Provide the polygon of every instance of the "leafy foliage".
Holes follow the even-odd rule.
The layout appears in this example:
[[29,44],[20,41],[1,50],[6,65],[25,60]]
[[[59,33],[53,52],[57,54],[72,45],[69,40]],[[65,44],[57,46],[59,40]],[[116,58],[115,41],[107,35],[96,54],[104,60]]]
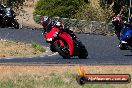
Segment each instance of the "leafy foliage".
[[113,15],[113,12],[111,8],[106,8],[105,6],[102,8],[98,7],[100,8],[95,8],[89,3],[92,1],[87,0],[89,1],[83,0],[62,0],[64,1],[60,0],[49,0],[51,1],[45,0],[39,0],[36,6],[34,14],[34,18],[36,18],[36,15],[47,15],[52,17],[53,16],[58,16],[68,18],[73,18],[85,20],[89,20],[104,21],[108,21],[110,17],[109,16]]
[[[38,15],[43,15],[54,16],[58,16],[68,18],[73,18],[89,20],[104,21],[109,21],[109,18],[110,20],[112,16],[119,14],[125,19],[127,19],[128,15],[128,8],[130,3],[129,1],[131,0],[38,0],[34,13],[34,16],[35,20],[39,20],[39,18],[35,16]],[[21,5],[24,4],[22,3],[28,0],[0,0],[4,3],[9,6],[11,6],[15,9],[21,9]],[[100,6],[99,8],[94,8],[90,3],[95,1],[99,2]]]
[[91,20],[89,21],[93,20],[96,21],[94,20],[99,21],[103,21],[107,22],[111,19],[110,18],[113,14],[113,12],[111,8],[107,8],[105,7],[103,8],[99,7],[97,8],[93,7],[89,2],[88,4],[84,4],[79,10],[78,12],[80,12],[76,14],[76,18],[84,20]]
[[81,0],[39,0],[35,9],[35,10],[34,14],[37,15],[35,14],[44,15],[53,16],[57,15],[57,16],[69,18],[69,17],[72,18],[74,17],[74,14],[76,14],[78,9],[79,9],[79,7],[85,2]]
[[[111,8],[113,12],[113,15],[118,15],[118,14],[122,16],[123,20],[127,20],[128,16],[128,10],[130,3],[129,1],[131,0],[106,0],[108,1],[104,0],[98,0],[100,1],[100,5],[104,10],[104,7]],[[131,10],[132,10],[132,9],[131,8]],[[131,11],[131,13],[132,13],[132,12]]]

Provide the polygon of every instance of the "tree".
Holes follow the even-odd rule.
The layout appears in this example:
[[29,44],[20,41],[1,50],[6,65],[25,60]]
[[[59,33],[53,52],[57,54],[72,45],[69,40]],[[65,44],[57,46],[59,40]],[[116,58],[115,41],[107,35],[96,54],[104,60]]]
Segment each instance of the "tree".
[[[104,9],[111,8],[113,10],[114,16],[118,14],[120,14],[124,20],[126,20],[128,16],[128,12],[130,12],[128,10],[130,2],[129,1],[131,0],[99,0],[100,2],[100,6]],[[112,14],[111,17],[113,17]]]
[[55,15],[63,17],[70,18],[68,17],[73,18],[74,16],[74,14],[76,14],[79,8],[84,2],[85,1],[79,0],[40,0],[37,2],[37,6],[36,6],[34,14],[36,15],[37,14],[42,15],[55,16]]

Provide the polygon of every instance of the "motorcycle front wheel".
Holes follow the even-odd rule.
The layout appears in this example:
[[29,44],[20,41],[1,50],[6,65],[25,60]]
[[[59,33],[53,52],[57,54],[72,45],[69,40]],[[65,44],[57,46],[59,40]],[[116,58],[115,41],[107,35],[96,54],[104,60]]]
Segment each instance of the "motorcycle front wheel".
[[[54,43],[55,48],[58,53],[65,59],[70,59],[70,56],[69,51],[66,46],[61,46],[59,42],[55,42],[57,43]],[[67,44],[66,43],[66,45],[67,45]]]
[[122,50],[127,50],[129,48],[125,45],[127,44],[123,44],[123,43],[119,45],[119,48]]
[[19,22],[18,24],[17,20],[15,20],[12,22],[12,26],[16,29],[19,29]]

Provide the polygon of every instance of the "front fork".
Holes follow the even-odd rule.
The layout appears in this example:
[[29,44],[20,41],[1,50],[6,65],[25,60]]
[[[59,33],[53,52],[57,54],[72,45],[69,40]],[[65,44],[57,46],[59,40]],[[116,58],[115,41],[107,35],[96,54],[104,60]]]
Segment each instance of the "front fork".
[[132,43],[123,41],[120,41],[119,48],[126,50],[131,49],[132,49]]
[[62,40],[59,40],[55,41],[51,43],[50,44],[50,50],[53,52],[57,52],[54,46],[54,43],[59,43],[61,47],[65,47],[65,46]]

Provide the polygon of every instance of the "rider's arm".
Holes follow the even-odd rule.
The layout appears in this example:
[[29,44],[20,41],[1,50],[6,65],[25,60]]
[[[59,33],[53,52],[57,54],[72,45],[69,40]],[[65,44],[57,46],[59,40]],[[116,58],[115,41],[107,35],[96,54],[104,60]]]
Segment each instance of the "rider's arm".
[[43,33],[41,34],[45,35],[46,34],[46,30],[47,29],[43,28]]

